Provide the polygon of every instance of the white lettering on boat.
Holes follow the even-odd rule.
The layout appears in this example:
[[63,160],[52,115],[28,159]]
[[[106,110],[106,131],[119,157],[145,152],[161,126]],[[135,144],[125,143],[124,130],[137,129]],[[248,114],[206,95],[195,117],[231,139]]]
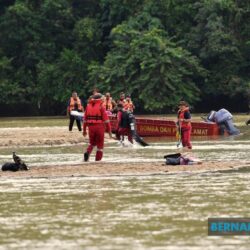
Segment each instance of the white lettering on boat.
[[192,134],[195,135],[208,135],[208,129],[193,129]]

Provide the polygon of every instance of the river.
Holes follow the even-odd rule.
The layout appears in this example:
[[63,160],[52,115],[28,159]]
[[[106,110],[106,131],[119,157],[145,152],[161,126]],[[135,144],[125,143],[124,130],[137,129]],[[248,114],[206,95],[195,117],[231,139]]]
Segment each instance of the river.
[[5,180],[1,181],[0,190],[1,207],[0,214],[0,249],[87,249],[91,250],[100,249],[132,249],[136,250],[145,249],[226,249],[249,249],[250,236],[239,236],[223,237],[207,236],[207,218],[212,217],[249,217],[249,196],[250,188],[249,184],[250,172],[234,172],[235,173],[199,174],[181,174],[169,176],[134,177],[63,178],[47,179],[27,179]]
[[[0,187],[0,199],[1,203],[0,216],[0,249],[6,250],[13,249],[46,249],[129,250],[169,250],[184,249],[197,250],[203,249],[248,250],[250,245],[250,236],[238,236],[216,237],[207,235],[207,219],[211,217],[249,217],[250,177],[250,172],[246,170],[211,173],[182,173],[171,175],[124,177],[88,177],[56,178],[1,178]],[[250,137],[246,127],[243,135],[235,137],[222,137],[216,140],[204,139],[193,139],[194,154],[204,161],[208,160],[229,161],[237,159],[245,160],[249,159]],[[137,162],[153,160],[163,162],[163,155],[176,151],[176,141],[167,139],[151,138],[149,147],[124,148],[118,147],[116,143],[106,144],[104,161],[109,162],[133,161]],[[20,154],[25,157],[31,166],[52,164],[56,162],[78,164],[82,161],[82,145],[68,146],[26,148],[19,148]],[[7,150],[1,148],[1,161],[8,159]]]

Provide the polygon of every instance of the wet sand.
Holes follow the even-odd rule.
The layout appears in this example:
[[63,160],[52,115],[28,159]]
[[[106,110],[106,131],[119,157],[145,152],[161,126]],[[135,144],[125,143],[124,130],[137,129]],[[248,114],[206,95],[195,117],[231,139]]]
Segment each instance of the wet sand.
[[51,146],[67,144],[75,144],[82,143],[88,139],[83,138],[82,132],[79,132],[75,127],[72,132],[69,132],[67,127],[53,126],[51,127],[27,127],[21,128],[15,127],[17,128],[0,128],[0,147],[12,147],[39,146],[43,145],[47,146]]
[[[199,165],[175,166],[166,166],[163,158],[162,162],[126,163],[112,163],[103,161],[98,163],[94,162],[90,162],[69,166],[70,165],[33,166],[29,171],[9,172],[4,172],[0,171],[0,177],[5,178],[47,178],[64,177],[87,176],[123,176],[152,175],[163,174],[188,173],[235,170],[246,167],[250,168],[250,161],[210,162],[203,163]],[[72,145],[76,144],[87,143],[88,139],[83,137],[81,132],[76,129],[71,132],[68,131],[66,126],[64,127],[52,127],[5,128],[0,128],[0,148],[12,147],[54,146],[68,144]],[[114,139],[105,138],[106,143]]]
[[97,162],[99,163],[91,162],[83,163],[78,165],[68,166],[69,165],[33,167],[28,171],[10,172],[0,172],[0,177],[5,178],[45,178],[68,177],[85,177],[108,176],[138,176],[157,175],[161,175],[183,173],[201,173],[206,172],[229,171],[227,170],[236,171],[243,168],[250,168],[250,162],[242,162],[236,161],[234,162],[212,162],[204,163],[197,165],[188,165],[170,166],[164,165],[164,162],[160,163],[159,162],[135,163],[119,163]]

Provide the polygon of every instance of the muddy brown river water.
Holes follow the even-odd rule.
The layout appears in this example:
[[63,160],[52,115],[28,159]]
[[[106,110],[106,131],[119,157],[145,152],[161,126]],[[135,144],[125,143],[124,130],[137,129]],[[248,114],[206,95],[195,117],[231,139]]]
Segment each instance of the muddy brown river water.
[[[152,138],[147,140],[151,146],[146,148],[136,147],[120,148],[115,141],[106,141],[104,164],[82,163],[82,148],[86,146],[86,142],[75,130],[70,136],[65,127],[54,127],[55,132],[47,133],[42,128],[30,128],[30,134],[27,129],[5,128],[0,128],[0,162],[11,161],[11,151],[16,151],[31,167],[30,175],[0,173],[0,249],[80,249],[95,250],[99,249],[136,250],[150,249],[154,250],[187,249],[193,250],[202,249],[223,249],[227,250],[241,249],[248,250],[250,245],[250,236],[211,237],[207,235],[207,218],[212,217],[249,217],[250,177],[249,163],[250,149],[250,135],[247,126],[242,127],[243,134],[236,137],[221,137],[216,139],[204,138],[193,138],[194,147],[193,154],[203,161],[205,168],[200,171],[192,171],[195,165],[188,168],[169,170],[164,165],[163,154],[176,152],[176,141],[166,138]],[[221,166],[226,166],[227,171],[223,172]],[[122,175],[123,169],[126,175]],[[35,174],[41,171],[41,175]],[[55,138],[57,134],[61,136]],[[9,145],[8,140],[12,141]],[[238,169],[239,164],[242,168]]]

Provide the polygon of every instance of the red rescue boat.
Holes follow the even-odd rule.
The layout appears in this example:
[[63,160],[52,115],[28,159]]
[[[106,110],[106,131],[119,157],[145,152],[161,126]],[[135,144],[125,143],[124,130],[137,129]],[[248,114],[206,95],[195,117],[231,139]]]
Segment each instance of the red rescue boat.
[[[136,130],[139,136],[146,137],[153,137],[172,136],[176,136],[176,128],[175,121],[171,120],[156,119],[150,118],[136,118]],[[195,136],[215,136],[219,135],[219,127],[216,123],[210,122],[209,123],[201,121],[202,122],[192,122],[192,135]],[[114,132],[117,126],[117,120],[116,116],[111,115],[110,118],[112,130]]]

